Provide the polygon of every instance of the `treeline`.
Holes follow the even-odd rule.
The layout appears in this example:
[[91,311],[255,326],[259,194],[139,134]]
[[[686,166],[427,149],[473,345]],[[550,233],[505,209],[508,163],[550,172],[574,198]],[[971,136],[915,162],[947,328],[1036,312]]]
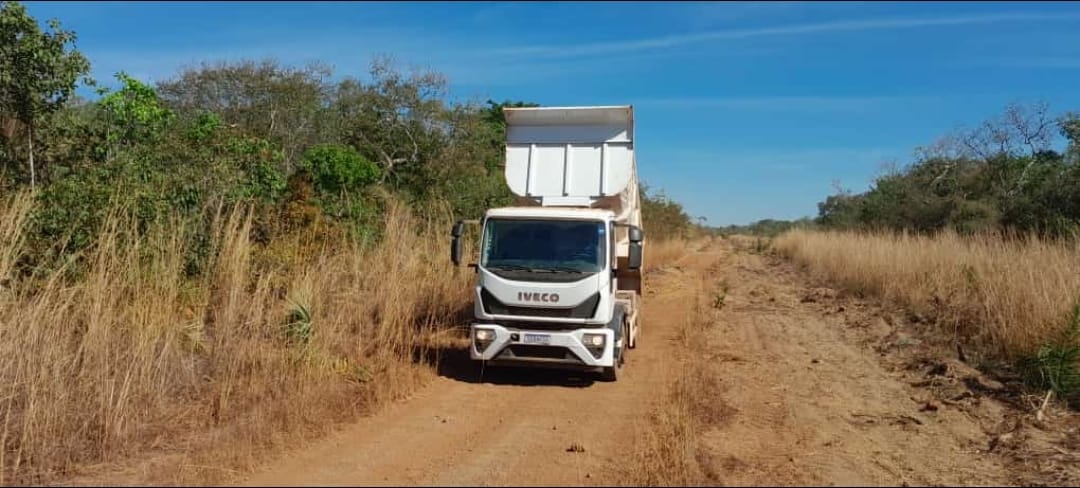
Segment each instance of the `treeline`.
[[[876,178],[869,190],[862,193],[840,191],[819,204],[818,226],[835,229],[905,230],[923,233],[951,229],[963,234],[990,231],[1030,233],[1048,237],[1076,236],[1080,223],[1080,117],[1070,113],[1054,117],[1045,103],[1025,105],[1010,104],[1001,116],[984,122],[974,129],[950,134],[929,146],[918,148],[913,162]],[[1064,148],[1055,149],[1055,142],[1064,139]]]
[[669,239],[684,239],[699,235],[704,229],[699,224],[695,224],[693,220],[685,210],[682,205],[670,198],[661,190],[653,190],[642,182],[639,187],[642,209],[642,224],[646,231],[647,238],[660,240]]
[[1045,237],[1076,236],[1080,230],[1080,116],[1070,112],[1053,117],[1046,103],[1014,104],[1008,105],[1001,116],[983,122],[975,128],[946,135],[930,145],[916,149],[913,161],[904,166],[893,168],[876,178],[869,190],[859,193],[841,189],[818,204],[818,216],[792,220],[765,219],[747,225],[710,228],[713,233],[773,236],[790,229],[882,230],[927,233],[948,229],[964,234],[990,231],[1041,235]]
[[[537,106],[526,102],[450,103],[447,79],[437,72],[399,69],[386,57],[370,64],[369,82],[348,75],[335,82],[331,69],[318,64],[292,68],[271,60],[207,63],[185,69],[153,86],[121,72],[115,75],[120,88],[109,91],[89,77],[91,63],[73,46],[77,36],[53,20],[44,30],[19,2],[0,3],[0,191],[7,193],[30,187],[36,188],[37,210],[32,220],[33,249],[54,257],[87,247],[110,208],[129,208],[143,225],[176,213],[198,217],[215,205],[242,203],[258,208],[254,234],[264,243],[285,232],[306,232],[322,224],[340,227],[363,239],[378,239],[380,217],[388,198],[402,199],[421,214],[444,211],[463,218],[477,218],[487,208],[512,202],[502,172],[505,106]],[[677,202],[645,193],[645,216],[650,238],[686,233],[693,224]],[[91,101],[74,95],[79,82],[98,95]]]
[[750,235],[768,237],[772,237],[792,229],[812,229],[817,227],[815,219],[807,217],[791,221],[787,220],[764,219],[745,225],[730,225],[721,227],[709,228],[714,233],[725,235]]

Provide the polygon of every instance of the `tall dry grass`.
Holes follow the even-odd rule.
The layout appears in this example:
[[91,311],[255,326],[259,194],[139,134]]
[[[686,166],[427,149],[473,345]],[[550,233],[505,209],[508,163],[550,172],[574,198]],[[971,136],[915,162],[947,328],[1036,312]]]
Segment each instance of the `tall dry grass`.
[[[715,276],[703,274],[700,279],[689,283],[684,293],[693,298],[692,308],[686,320],[677,324],[674,340],[680,344],[672,381],[658,397],[647,418],[642,433],[632,452],[634,466],[621,481],[627,486],[717,486],[720,481],[701,444],[702,434],[721,422],[727,415],[720,383],[720,375],[705,333],[716,322],[707,300],[719,285]],[[684,242],[683,255],[693,248]],[[705,240],[696,243],[705,246],[710,241]]]
[[431,369],[416,365],[432,337],[456,324],[468,303],[469,275],[448,263],[447,219],[419,220],[401,205],[391,205],[385,217],[387,239],[371,249],[346,240],[319,243],[300,235],[275,241],[265,250],[251,242],[252,215],[242,209],[219,210],[213,219],[208,266],[194,279],[183,274],[191,224],[175,219],[138,235],[134,222],[118,212],[110,217],[86,256],[86,268],[77,279],[62,271],[40,279],[15,277],[16,262],[26,253],[27,222],[34,209],[31,196],[24,194],[0,200],[0,482],[6,484],[47,483],[77,475],[91,477],[137,453],[157,453],[131,480],[137,483],[218,483],[255,464],[259,456],[304,437],[328,431],[335,422],[351,420],[383,401],[402,396],[431,374]]
[[936,320],[959,339],[999,357],[1012,359],[1029,354],[1061,335],[1073,307],[1080,298],[1080,245],[994,235],[967,237],[946,233],[933,237],[910,235],[792,231],[778,237],[773,244],[775,249],[824,279],[837,283],[850,290],[878,296]]
[[687,320],[677,325],[676,340],[682,345],[673,380],[657,401],[648,416],[642,439],[634,445],[632,468],[623,481],[629,486],[717,486],[720,481],[701,443],[703,434],[723,421],[727,413],[722,397],[721,376],[710,353],[709,341],[701,339],[714,321],[707,303],[709,293],[708,276],[704,275],[686,292],[693,297],[693,309]]
[[671,263],[683,256],[687,252],[689,245],[688,241],[681,239],[666,239],[653,242],[648,242],[643,249],[643,271],[647,272],[653,270],[658,269]]
[[699,237],[697,238],[667,238],[654,241],[648,241],[643,248],[643,271],[647,272],[665,267],[675,262],[690,252],[702,249],[712,242],[712,237]]

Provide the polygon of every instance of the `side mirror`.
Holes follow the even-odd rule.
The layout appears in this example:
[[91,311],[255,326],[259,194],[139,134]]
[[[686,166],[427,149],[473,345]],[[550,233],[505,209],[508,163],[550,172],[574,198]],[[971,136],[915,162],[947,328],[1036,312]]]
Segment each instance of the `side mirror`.
[[627,235],[630,239],[630,254],[627,258],[628,263],[626,263],[630,269],[641,269],[641,243],[645,238],[645,234],[641,231],[641,227],[630,227],[628,230]]
[[636,270],[641,268],[642,262],[642,246],[640,241],[635,241],[631,240],[629,244],[628,267],[631,270]]
[[462,251],[462,243],[460,238],[463,233],[464,223],[461,221],[457,221],[454,225],[452,229],[451,258],[452,263],[456,266],[460,266],[460,262]]

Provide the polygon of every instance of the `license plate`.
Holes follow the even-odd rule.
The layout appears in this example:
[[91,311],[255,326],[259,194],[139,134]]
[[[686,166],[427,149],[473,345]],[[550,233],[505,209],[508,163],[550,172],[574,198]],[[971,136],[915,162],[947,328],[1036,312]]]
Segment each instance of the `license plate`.
[[524,334],[523,342],[527,344],[535,344],[550,345],[550,335],[544,334]]

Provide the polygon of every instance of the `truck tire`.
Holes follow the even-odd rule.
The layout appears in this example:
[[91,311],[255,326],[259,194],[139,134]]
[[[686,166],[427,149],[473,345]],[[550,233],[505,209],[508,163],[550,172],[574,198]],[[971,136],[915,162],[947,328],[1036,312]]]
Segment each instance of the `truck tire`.
[[606,382],[613,382],[617,381],[621,369],[624,363],[629,341],[628,332],[628,327],[624,319],[621,329],[621,338],[622,346],[616,352],[617,358],[614,362],[614,366],[604,368],[601,374],[601,379]]

